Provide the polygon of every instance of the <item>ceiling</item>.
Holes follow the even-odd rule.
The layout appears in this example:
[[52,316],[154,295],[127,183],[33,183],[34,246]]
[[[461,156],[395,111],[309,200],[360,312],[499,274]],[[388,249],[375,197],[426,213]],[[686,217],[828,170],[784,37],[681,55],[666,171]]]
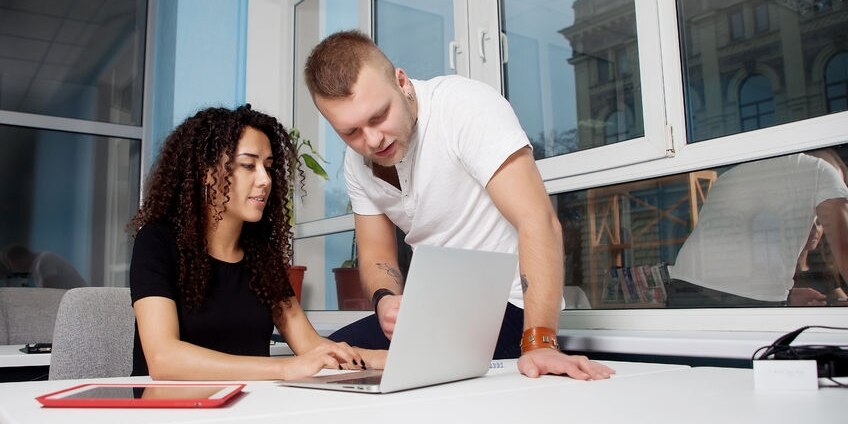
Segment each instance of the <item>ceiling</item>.
[[73,117],[85,111],[74,110],[98,103],[98,96],[104,96],[104,87],[119,90],[137,77],[143,67],[144,30],[146,19],[146,0],[0,0],[0,109],[23,112],[50,114]]

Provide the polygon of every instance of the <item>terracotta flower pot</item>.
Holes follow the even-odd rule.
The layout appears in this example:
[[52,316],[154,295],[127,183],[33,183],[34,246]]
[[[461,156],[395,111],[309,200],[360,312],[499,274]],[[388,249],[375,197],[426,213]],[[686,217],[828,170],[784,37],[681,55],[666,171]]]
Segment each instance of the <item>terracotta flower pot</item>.
[[287,268],[287,270],[290,283],[295,293],[295,296],[298,302],[301,303],[302,295],[302,288],[304,276],[307,266],[293,265]]
[[362,292],[362,286],[360,282],[358,268],[334,268],[333,270],[335,277],[339,310],[370,310],[370,302],[366,295]]

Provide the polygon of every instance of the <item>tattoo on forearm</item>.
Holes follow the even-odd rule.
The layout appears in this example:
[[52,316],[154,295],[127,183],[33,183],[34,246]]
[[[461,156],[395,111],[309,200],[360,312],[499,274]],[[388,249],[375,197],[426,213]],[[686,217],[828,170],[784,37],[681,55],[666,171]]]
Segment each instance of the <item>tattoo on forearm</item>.
[[398,268],[392,266],[386,263],[377,263],[377,267],[385,271],[389,277],[393,279],[399,288],[402,288],[404,285],[403,277],[401,273]]
[[527,278],[526,274],[521,273],[520,278],[522,290],[522,293],[526,293],[527,290],[529,286],[529,281]]

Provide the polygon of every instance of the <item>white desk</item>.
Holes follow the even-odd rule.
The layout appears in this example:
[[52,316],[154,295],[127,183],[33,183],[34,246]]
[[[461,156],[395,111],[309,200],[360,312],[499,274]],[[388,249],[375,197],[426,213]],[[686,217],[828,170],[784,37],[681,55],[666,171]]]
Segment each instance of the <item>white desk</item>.
[[[81,381],[49,381],[0,384],[0,423],[31,423],[52,422],[93,424],[119,422],[123,424],[168,422],[173,423],[266,423],[270,422],[291,423],[336,422],[369,423],[428,423],[473,421],[481,424],[538,422],[599,423],[716,423],[720,422],[783,423],[842,423],[846,421],[844,405],[848,404],[848,389],[821,389],[815,392],[753,392],[752,370],[713,368],[689,368],[684,366],[609,362],[619,373],[610,380],[585,382],[554,376],[531,379],[518,375],[513,361],[509,361],[504,369],[494,370],[482,378],[384,395],[349,393],[280,387],[276,382],[248,382],[246,394],[227,407],[219,409],[163,409],[141,410],[113,409],[42,409],[33,397],[77,384]],[[88,380],[93,381],[149,381],[146,377]]]
[[19,351],[25,345],[0,345],[0,368],[9,367],[46,366],[50,364],[50,359],[51,355],[49,353],[29,354]]

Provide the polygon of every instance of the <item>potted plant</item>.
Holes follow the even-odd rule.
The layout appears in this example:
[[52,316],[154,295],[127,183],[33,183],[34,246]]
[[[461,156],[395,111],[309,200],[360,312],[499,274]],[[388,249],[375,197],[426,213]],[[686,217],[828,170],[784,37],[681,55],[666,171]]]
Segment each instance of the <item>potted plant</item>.
[[359,276],[356,239],[355,232],[351,242],[350,256],[339,267],[332,270],[335,276],[338,306],[339,310],[369,310],[370,306],[367,296],[363,291]]
[[[291,142],[295,147],[297,154],[297,159],[292,165],[290,175],[294,176],[291,182],[291,186],[289,192],[291,196],[287,205],[292,219],[292,227],[294,224],[293,212],[294,206],[294,193],[296,186],[296,181],[300,183],[301,197],[306,196],[303,188],[305,177],[303,166],[305,166],[316,175],[324,179],[325,181],[329,179],[328,175],[322,164],[328,163],[314,147],[309,139],[302,138],[298,129],[292,127],[287,131]],[[302,298],[302,287],[306,266],[293,264],[288,267],[288,276],[298,302],[300,303]]]

